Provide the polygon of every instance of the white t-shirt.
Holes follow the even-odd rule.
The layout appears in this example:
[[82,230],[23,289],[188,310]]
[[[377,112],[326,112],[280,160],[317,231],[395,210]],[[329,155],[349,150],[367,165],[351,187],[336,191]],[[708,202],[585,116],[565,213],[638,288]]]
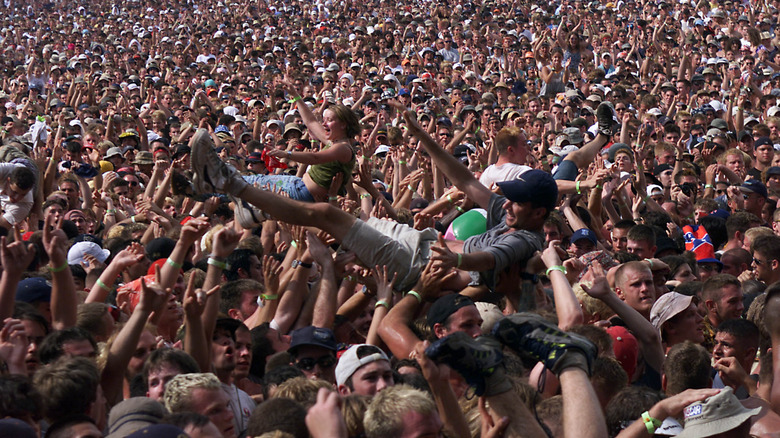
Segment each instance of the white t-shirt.
[[252,398],[244,391],[238,388],[233,384],[227,385],[223,383],[222,386],[229,396],[230,400],[230,406],[234,415],[234,424],[236,433],[242,436],[244,435],[248,427],[248,422],[252,412],[255,408],[256,404]]
[[29,213],[33,205],[33,190],[30,190],[21,201],[12,204],[8,195],[10,189],[8,179],[16,166],[24,167],[23,164],[0,163],[0,205],[3,211],[3,217],[10,225],[15,225],[23,221]]
[[531,167],[512,163],[504,163],[506,164],[498,165],[494,164],[487,167],[482,174],[479,181],[488,188],[492,190],[497,182],[501,182],[514,179],[526,172],[532,169]]

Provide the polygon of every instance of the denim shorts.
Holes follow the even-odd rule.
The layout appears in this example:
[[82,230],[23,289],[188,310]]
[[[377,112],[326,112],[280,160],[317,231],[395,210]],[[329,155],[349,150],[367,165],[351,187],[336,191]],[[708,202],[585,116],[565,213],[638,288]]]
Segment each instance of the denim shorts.
[[289,195],[290,199],[306,202],[315,202],[315,201],[302,179],[296,176],[290,175],[243,175],[243,179],[249,183],[257,186],[262,189],[265,184],[285,192]]

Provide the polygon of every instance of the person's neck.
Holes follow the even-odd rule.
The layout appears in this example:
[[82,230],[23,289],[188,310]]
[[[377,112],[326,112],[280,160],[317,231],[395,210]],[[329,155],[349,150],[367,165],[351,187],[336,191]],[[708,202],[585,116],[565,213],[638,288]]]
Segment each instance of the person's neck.
[[759,171],[763,171],[770,167],[771,167],[771,161],[766,163],[762,163],[762,162],[756,160],[754,163],[754,168]]
[[233,382],[232,374],[232,370],[218,369],[214,369],[214,373],[220,381],[222,383],[227,385],[231,385]]
[[504,154],[500,154],[502,155],[499,155],[497,160],[495,164],[496,166],[500,166],[506,164],[518,164],[513,161],[510,157]]

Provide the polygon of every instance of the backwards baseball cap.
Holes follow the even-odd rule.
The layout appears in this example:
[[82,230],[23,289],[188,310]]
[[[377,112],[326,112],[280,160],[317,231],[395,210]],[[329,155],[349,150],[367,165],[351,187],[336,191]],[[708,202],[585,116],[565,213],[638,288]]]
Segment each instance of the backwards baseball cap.
[[573,233],[571,239],[570,238],[571,243],[575,243],[580,240],[585,239],[590,241],[593,245],[597,245],[597,239],[595,235],[592,231],[587,228],[581,228]]
[[382,350],[375,346],[368,344],[358,344],[352,346],[341,355],[335,370],[336,381],[337,385],[342,385],[360,368],[365,365],[381,360],[385,360],[389,362],[389,358]]
[[684,430],[676,437],[683,438],[703,437],[712,436],[735,429],[753,416],[758,414],[762,408],[749,409],[745,408],[734,394],[732,388],[726,387],[717,394],[702,401],[698,401],[689,405],[683,410],[684,420]]
[[427,323],[432,330],[435,324],[443,324],[449,317],[451,315],[462,308],[470,305],[474,305],[474,301],[470,298],[464,295],[456,294],[451,294],[438,298],[432,305],[427,314]]
[[557,202],[558,194],[558,190],[556,182],[550,174],[544,171],[536,169],[532,169],[520,175],[515,179],[496,183],[501,189],[505,197],[511,201],[521,203],[530,202],[534,205],[544,207],[549,211],[553,210]]
[[674,317],[687,309],[693,301],[693,297],[674,292],[670,292],[663,295],[655,301],[651,309],[650,322],[657,330],[661,331],[663,324]]
[[338,348],[336,340],[333,331],[329,329],[312,326],[309,326],[291,331],[291,343],[288,350],[292,355],[298,347],[308,345],[321,347],[336,352]]
[[755,193],[766,199],[768,196],[767,187],[757,179],[749,179],[742,184],[739,188],[744,193]]

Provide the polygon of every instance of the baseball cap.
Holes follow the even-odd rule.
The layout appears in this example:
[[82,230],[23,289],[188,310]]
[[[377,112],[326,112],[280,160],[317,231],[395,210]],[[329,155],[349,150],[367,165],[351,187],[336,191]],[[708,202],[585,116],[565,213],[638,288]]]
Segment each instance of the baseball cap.
[[659,185],[655,184],[651,184],[647,186],[647,196],[663,195],[663,188]]
[[780,167],[778,166],[771,166],[773,167],[769,167],[766,171],[766,175],[767,177],[776,175],[780,175]]
[[19,282],[16,293],[15,298],[18,301],[29,303],[44,302],[49,302],[51,298],[51,292],[52,286],[47,280],[41,277],[30,277]]
[[308,326],[292,331],[291,334],[291,343],[288,351],[293,353],[297,347],[307,345],[314,346],[318,346],[335,352],[338,349],[336,340],[333,331],[329,329],[312,326]]
[[110,251],[102,248],[96,243],[86,241],[82,241],[74,244],[69,250],[67,259],[69,265],[78,265],[86,261],[84,257],[90,255],[96,258],[99,262],[103,263],[110,255]]
[[745,408],[734,394],[732,388],[726,387],[717,394],[702,401],[698,401],[689,405],[683,410],[684,424],[684,430],[676,437],[681,438],[688,438],[712,436],[732,430],[760,412],[761,408],[749,409]]
[[249,163],[258,163],[263,161],[262,158],[262,153],[260,152],[253,152],[251,153],[250,153],[246,160]]
[[580,240],[585,239],[589,240],[593,245],[597,245],[597,240],[595,235],[592,231],[587,228],[581,228],[573,233],[571,239],[570,238],[571,243],[575,243]]
[[633,153],[629,145],[625,143],[615,143],[608,149],[608,158],[610,162],[615,162],[615,157],[618,151],[623,150],[633,159]]
[[630,378],[634,373],[636,369],[639,350],[638,349],[638,342],[628,329],[622,326],[612,326],[606,329],[613,341],[613,351],[617,360]]
[[756,148],[763,145],[768,145],[773,146],[772,142],[770,138],[763,136],[765,137],[760,137],[754,141],[754,148]]
[[744,193],[756,193],[766,199],[768,196],[767,187],[757,179],[749,179],[742,184],[739,188]]
[[337,385],[342,385],[361,367],[379,360],[383,360],[390,361],[388,357],[382,350],[375,346],[368,344],[358,344],[352,346],[341,355],[335,370],[336,380]]
[[12,436],[18,438],[35,438],[39,436],[34,429],[26,422],[16,418],[7,418],[0,420],[0,436]]
[[551,211],[555,208],[558,196],[558,190],[556,182],[550,174],[544,171],[536,169],[533,169],[526,172],[514,179],[496,183],[501,189],[505,197],[511,201],[520,203],[531,202],[535,205],[544,207]]
[[427,314],[427,323],[432,330],[435,324],[443,324],[447,319],[451,315],[460,309],[469,305],[474,305],[474,301],[470,298],[464,295],[456,294],[450,294],[439,298],[433,303]]
[[659,297],[653,305],[651,310],[650,321],[655,328],[660,331],[664,323],[671,319],[678,314],[688,309],[693,300],[693,297],[674,292],[669,292]]

